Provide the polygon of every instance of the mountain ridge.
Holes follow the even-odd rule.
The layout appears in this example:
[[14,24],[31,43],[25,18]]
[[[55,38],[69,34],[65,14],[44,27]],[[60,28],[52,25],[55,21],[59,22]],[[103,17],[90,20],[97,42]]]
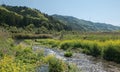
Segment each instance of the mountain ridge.
[[120,27],[119,26],[115,26],[110,24],[104,23],[94,22],[81,19],[75,18],[77,17],[69,16],[64,15],[66,16],[62,15],[59,15],[55,14],[54,15],[50,15],[52,16],[56,19],[62,22],[67,24],[67,25],[72,27],[73,30],[77,30],[86,31],[113,31],[120,30]]
[[[50,15],[43,13],[40,11],[36,9],[28,8],[30,7],[20,6],[14,6],[0,5],[0,26],[3,26],[7,28],[11,28],[11,30],[16,32],[18,32],[14,30],[18,30],[19,33],[23,28],[24,31],[24,29],[30,31],[28,32],[34,31],[36,33],[42,33],[39,31],[43,30],[43,34],[46,30],[47,32],[52,31],[63,31],[61,30],[70,31],[74,31],[91,32],[96,32],[100,31],[98,32],[111,31],[115,31],[120,30],[120,27],[111,25],[110,24],[100,23],[95,23],[91,21],[87,21],[82,19],[79,19],[75,17],[71,16],[66,16],[54,14],[55,15]],[[20,27],[20,31],[19,30]]]

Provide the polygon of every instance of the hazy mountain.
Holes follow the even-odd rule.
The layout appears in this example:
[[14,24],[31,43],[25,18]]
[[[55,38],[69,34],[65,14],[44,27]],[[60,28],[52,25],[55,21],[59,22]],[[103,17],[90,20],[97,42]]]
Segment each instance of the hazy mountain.
[[52,15],[54,18],[66,24],[72,28],[72,30],[86,31],[113,31],[120,30],[120,27],[111,25],[112,24],[99,23],[95,23],[93,22],[80,19],[70,16],[65,16],[54,14],[56,15]]

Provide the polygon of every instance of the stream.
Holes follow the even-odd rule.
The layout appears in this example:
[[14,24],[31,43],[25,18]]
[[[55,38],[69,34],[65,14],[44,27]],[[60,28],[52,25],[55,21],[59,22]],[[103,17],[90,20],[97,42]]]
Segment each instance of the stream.
[[72,57],[68,58],[69,57],[64,57],[64,51],[54,49],[43,47],[37,46],[33,46],[33,50],[35,50],[39,48],[40,49],[44,50],[44,53],[45,55],[54,54],[56,58],[62,59],[62,60],[67,62],[70,63],[75,63],[79,69],[81,71],[78,71],[78,72],[82,71],[80,72],[120,72],[120,64],[118,64],[111,62],[100,59],[98,59],[94,57],[87,55],[86,55],[82,53],[74,53]]

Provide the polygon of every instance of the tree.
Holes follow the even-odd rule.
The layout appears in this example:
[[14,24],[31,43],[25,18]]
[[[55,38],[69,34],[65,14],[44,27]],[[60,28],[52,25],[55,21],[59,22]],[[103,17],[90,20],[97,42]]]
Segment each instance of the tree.
[[34,24],[28,24],[30,25],[26,26],[26,30],[32,32],[35,27],[34,28]]
[[43,33],[41,34],[45,33],[48,33],[48,29],[46,27],[43,26],[39,28],[38,27],[37,34]]

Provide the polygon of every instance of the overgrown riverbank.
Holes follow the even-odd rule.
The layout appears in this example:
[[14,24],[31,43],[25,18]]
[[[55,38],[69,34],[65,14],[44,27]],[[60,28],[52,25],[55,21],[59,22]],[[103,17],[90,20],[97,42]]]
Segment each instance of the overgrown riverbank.
[[78,51],[79,49],[79,52],[82,52],[86,54],[91,55],[95,57],[105,58],[103,59],[107,60],[112,61],[119,63],[120,63],[120,58],[119,60],[120,56],[120,40],[109,40],[105,41],[91,40],[80,40],[82,39],[78,40],[80,39],[76,40],[77,39],[73,40],[61,40],[47,39],[41,39],[43,40],[39,39],[41,40],[36,40],[36,42],[40,43],[42,45],[47,45],[53,48],[54,47],[60,48],[61,49],[71,51],[69,50]]
[[[28,39],[26,39],[21,42],[17,43],[15,43],[14,38],[13,40],[11,34],[9,34],[9,32],[0,30],[0,71],[2,72],[6,71],[6,72],[10,71],[11,72],[21,72],[19,71],[26,72],[31,72],[29,71],[36,72],[36,71],[37,68],[47,64],[49,64],[49,67],[50,71],[48,72],[64,72],[62,71],[71,72],[75,72],[75,67],[71,66],[65,62],[61,60],[56,58],[52,55],[46,56],[44,56],[44,51],[37,49],[39,50],[33,50],[32,46],[37,45],[42,45],[47,46],[51,48],[54,48],[61,49],[68,52],[67,55],[72,56],[72,52],[81,52],[90,55],[95,56],[93,57],[103,58],[103,59],[115,62],[120,63],[120,44],[120,40],[117,34],[112,39],[110,38],[114,35],[110,35],[112,36],[106,35],[105,37],[102,35],[80,35],[74,34],[70,36],[69,34],[59,36],[62,38],[54,39],[36,39],[40,37],[41,38],[45,36],[47,36],[47,38],[52,38],[54,35],[53,36],[44,34],[43,36],[41,35],[36,36],[32,35],[27,35],[23,36],[23,40],[25,36],[27,36]],[[31,39],[31,36],[32,36],[33,39]],[[7,66],[7,71],[6,69]],[[21,37],[20,39],[22,39]],[[19,35],[18,36],[19,38]],[[109,39],[106,39],[107,38]]]
[[53,55],[45,56],[44,55],[44,51],[40,50],[39,49],[35,50],[32,49],[32,45],[27,43],[28,42],[20,42],[19,44],[15,44],[13,38],[12,40],[11,36],[9,36],[10,34],[6,32],[0,31],[0,72],[36,72],[38,67],[41,67],[43,65],[49,64],[49,72],[64,72],[62,71],[71,72],[75,72],[72,66],[69,65],[63,61],[54,57]]

